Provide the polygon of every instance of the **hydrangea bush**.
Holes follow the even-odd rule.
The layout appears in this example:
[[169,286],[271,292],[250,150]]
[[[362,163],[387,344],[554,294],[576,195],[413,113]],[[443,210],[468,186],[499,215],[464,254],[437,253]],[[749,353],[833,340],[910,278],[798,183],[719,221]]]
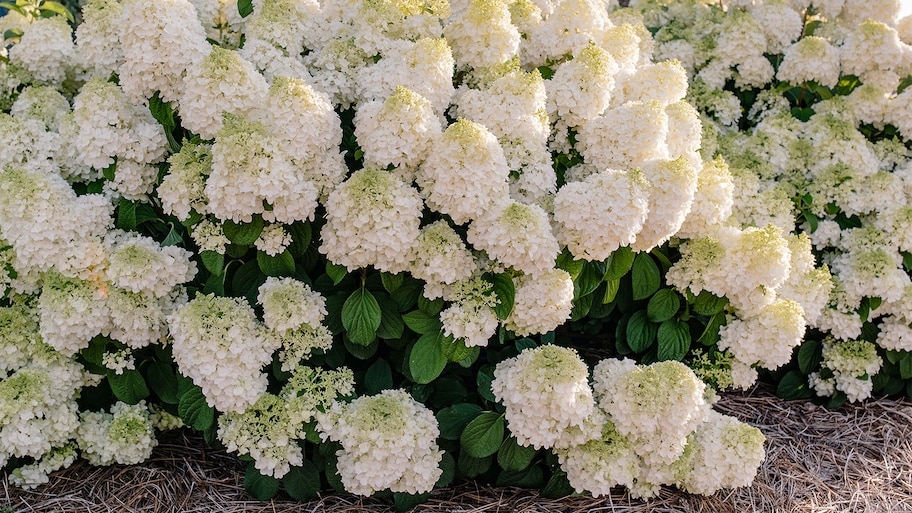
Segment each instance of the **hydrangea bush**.
[[[362,495],[389,495],[402,510],[420,502],[433,487],[468,478],[535,488],[554,498],[577,491],[603,495],[619,484],[648,499],[667,483],[697,494],[749,484],[764,455],[760,431],[710,409],[716,390],[751,387],[762,369],[785,369],[800,344],[798,363],[818,392],[864,398],[880,368],[904,368],[906,275],[903,209],[885,209],[878,195],[905,201],[901,170],[908,167],[902,120],[864,121],[859,132],[833,92],[851,71],[873,83],[909,74],[890,54],[855,70],[843,63],[835,85],[825,85],[825,65],[810,85],[781,87],[807,68],[799,60],[808,52],[893,52],[887,30],[863,28],[880,10],[852,4],[870,15],[825,18],[821,8],[773,3],[761,6],[641,3],[626,9],[602,0],[395,0],[350,2],[298,0],[88,0],[76,18],[54,1],[20,0],[0,21],[6,42],[0,67],[0,332],[0,410],[0,461],[20,486],[36,486],[80,456],[95,464],[141,462],[156,444],[155,431],[186,425],[248,462],[244,485],[259,499],[283,492],[304,500],[326,487]],[[798,60],[772,86],[777,54]],[[582,359],[594,349],[617,356],[595,363]],[[750,27],[772,25],[788,28],[768,36]],[[798,211],[809,228],[795,231]]]
[[[909,175],[912,170],[910,107],[912,75],[912,18],[897,19],[898,0],[828,2],[809,0],[716,3],[695,1],[673,2],[640,0],[630,2],[655,34],[657,58],[675,58],[688,70],[691,86],[687,97],[700,112],[703,123],[702,156],[723,158],[732,177],[734,203],[731,223],[741,229],[780,232],[788,242],[785,254],[766,244],[762,259],[783,258],[789,277],[755,276],[765,292],[801,304],[807,330],[791,364],[773,373],[781,395],[790,398],[821,396],[834,405],[878,395],[912,392],[912,333],[909,328],[912,260]],[[802,339],[796,308],[780,305],[742,320],[730,319],[720,332],[719,348],[730,351],[732,368],[755,358],[769,370],[790,360],[784,337],[798,344]],[[731,288],[731,278],[705,262],[728,249],[723,237],[718,244],[683,242],[681,258],[666,277],[677,288],[702,288],[727,298],[738,311],[745,297]],[[783,336],[782,352],[768,349],[746,356],[760,346],[749,337],[761,326]],[[719,376],[717,361],[728,361],[702,353],[700,367]]]

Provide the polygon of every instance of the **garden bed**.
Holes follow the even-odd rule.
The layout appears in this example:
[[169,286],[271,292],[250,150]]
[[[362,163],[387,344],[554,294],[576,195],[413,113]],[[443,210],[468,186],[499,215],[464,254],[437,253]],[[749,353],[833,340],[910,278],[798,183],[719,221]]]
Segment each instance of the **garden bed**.
[[[912,511],[912,401],[883,399],[860,405],[847,405],[833,411],[802,401],[784,402],[762,387],[743,394],[724,394],[715,408],[759,428],[767,438],[767,457],[751,487],[721,491],[706,497],[686,494],[667,487],[649,503],[633,499],[620,487],[610,497],[594,498],[586,496],[547,500],[534,490],[492,487],[470,482],[433,491],[430,500],[414,509],[423,512],[572,512],[593,511],[713,513],[772,512],[889,512]],[[178,431],[165,434],[151,458],[141,465],[93,467],[83,461],[51,476],[51,482],[28,492],[9,485],[4,476],[5,507],[15,512],[46,511],[69,512],[85,511],[216,512],[257,512],[324,511],[336,513],[393,511],[390,502],[323,491],[318,500],[305,503],[280,498],[266,503],[252,500],[243,488],[243,465],[231,454],[206,448],[201,438],[189,432]]]

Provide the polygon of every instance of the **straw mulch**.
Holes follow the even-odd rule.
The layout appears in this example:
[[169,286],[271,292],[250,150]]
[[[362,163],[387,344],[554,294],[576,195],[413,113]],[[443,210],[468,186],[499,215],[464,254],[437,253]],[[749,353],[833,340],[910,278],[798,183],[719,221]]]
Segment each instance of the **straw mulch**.
[[[761,390],[746,394],[725,395],[715,408],[760,428],[767,437],[767,456],[752,487],[720,492],[708,497],[690,496],[666,487],[660,496],[648,502],[633,500],[620,488],[610,498],[573,497],[557,500],[541,498],[535,491],[511,488],[496,488],[470,483],[433,491],[431,499],[414,511],[434,513],[526,512],[736,513],[799,512],[819,513],[912,512],[912,401],[878,400],[859,406],[848,405],[832,411],[806,402],[784,402]],[[204,448],[200,438],[180,431],[165,436],[150,460],[141,465],[94,468],[82,462],[52,476],[49,484],[24,492],[3,481],[5,496],[0,512],[54,511],[59,512],[249,512],[256,513],[307,512],[345,513],[394,511],[387,501],[327,492],[308,504],[280,498],[264,504],[248,498],[243,489],[243,468],[233,456]]]

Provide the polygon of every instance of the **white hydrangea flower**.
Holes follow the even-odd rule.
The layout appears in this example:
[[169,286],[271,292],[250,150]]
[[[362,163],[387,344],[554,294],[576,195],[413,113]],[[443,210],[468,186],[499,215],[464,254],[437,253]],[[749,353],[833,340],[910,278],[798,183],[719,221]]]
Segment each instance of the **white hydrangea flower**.
[[380,270],[395,273],[406,270],[418,238],[422,204],[418,191],[402,182],[395,174],[384,171],[368,168],[357,171],[331,194],[326,204],[327,222],[321,232],[323,240],[319,249],[331,261],[352,270],[372,265]]
[[252,457],[258,471],[264,475],[280,478],[287,474],[291,466],[300,466],[304,461],[302,448],[297,442],[306,438],[305,424],[312,421],[319,410],[329,408],[336,396],[351,394],[353,387],[353,376],[349,370],[328,371],[299,366],[294,369],[292,378],[278,395],[265,393],[243,413],[229,412],[219,417],[218,426],[218,437],[225,445],[228,451]]
[[457,93],[455,115],[483,125],[500,140],[518,140],[544,144],[547,140],[549,134],[548,117],[546,109],[546,95],[545,82],[537,70],[530,73],[514,70],[496,79],[488,86],[483,89],[472,89],[462,86]]
[[357,70],[355,86],[361,101],[382,100],[394,94],[397,87],[404,87],[426,98],[433,106],[438,116],[442,117],[455,92],[453,85],[454,62],[449,40],[442,38],[422,38],[415,42],[398,41],[384,52],[381,60]]
[[174,358],[182,374],[188,376],[201,388],[208,404],[223,412],[243,412],[266,391],[267,381],[261,370],[270,361],[273,352],[281,342],[275,337],[266,336],[263,326],[258,323],[253,311],[244,299],[199,295],[195,299],[180,307],[167,318],[173,341],[172,345]]
[[330,350],[333,344],[333,335],[324,325],[320,324],[311,326],[306,324],[297,328],[277,334],[281,341],[281,347],[278,355],[282,370],[288,372],[298,366],[301,361],[306,359],[318,349],[325,352]]
[[457,11],[444,28],[444,34],[452,49],[454,59],[460,68],[489,66],[505,62],[519,53],[520,37],[519,31],[511,22],[511,17],[507,2],[500,0],[468,0],[468,7],[461,12]]
[[156,297],[161,297],[171,292],[174,287],[192,280],[196,273],[196,264],[189,259],[193,255],[188,251],[177,246],[162,247],[152,239],[141,235],[114,230],[107,235],[106,242],[110,248],[107,273],[108,279],[117,286],[135,293],[147,292]]
[[139,348],[166,340],[168,333],[166,317],[179,304],[186,301],[186,296],[180,288],[163,297],[157,298],[148,293],[138,293],[127,291],[111,285],[107,290],[107,304],[111,320],[110,332],[109,336],[131,348]]
[[731,214],[733,203],[733,193],[734,187],[729,167],[723,158],[720,157],[710,162],[704,162],[698,177],[698,184],[691,207],[676,235],[681,238],[699,238],[710,234],[715,226],[720,226]]
[[347,492],[368,496],[375,492],[388,489],[394,492],[416,494],[430,491],[442,473],[439,464],[443,453],[435,443],[440,431],[433,413],[403,390],[384,390],[378,395],[361,397],[347,404],[335,402],[327,412],[316,414],[321,439],[339,441],[343,448],[337,452],[339,474]]
[[560,251],[559,245],[551,230],[551,226],[546,212],[536,205],[529,205],[510,200],[496,203],[470,224],[467,234],[467,240],[475,249],[485,251],[488,256],[502,264],[528,274],[541,274],[553,268],[555,260]]
[[[219,219],[245,223],[250,222],[254,214],[261,214],[265,220],[289,223],[299,220],[312,220],[317,204],[318,190],[308,179],[302,178],[282,148],[282,142],[268,130],[265,124],[226,114],[226,119],[212,147],[212,170],[207,179],[204,191],[209,200],[208,210]],[[263,203],[273,205],[268,210]]]
[[413,255],[413,259],[408,270],[413,276],[426,282],[425,297],[439,297],[443,294],[442,286],[452,284],[460,280],[471,278],[477,270],[477,266],[470,250],[466,247],[465,243],[452,227],[443,219],[421,228]]
[[681,157],[687,158],[691,165],[698,170],[702,167],[703,158],[700,154],[702,140],[703,128],[699,112],[687,101],[681,100],[667,106],[665,110],[668,117],[668,131],[666,135],[665,145],[668,149],[669,159],[674,160]]
[[127,159],[117,160],[113,180],[105,184],[105,190],[113,192],[117,196],[133,201],[148,203],[151,202],[149,196],[153,191],[158,178],[159,170],[157,166],[137,162]]
[[0,231],[13,247],[17,261],[23,265],[22,270],[34,269],[42,272],[53,269],[68,276],[97,279],[105,257],[100,237],[113,225],[111,203],[105,196],[90,194],[77,196],[67,183],[52,169],[44,169],[34,165],[7,165],[0,170]]
[[271,256],[275,256],[281,254],[292,243],[292,237],[284,228],[282,224],[270,224],[263,228],[253,245],[259,250]]
[[902,297],[905,287],[910,284],[910,279],[901,267],[901,257],[896,247],[892,245],[888,234],[874,227],[874,226],[851,229],[844,231],[841,240],[843,252],[834,258],[831,265],[833,273],[839,277],[841,285],[849,297],[859,300],[863,297],[878,297],[889,302],[897,301]]
[[772,54],[781,54],[796,40],[801,36],[804,24],[799,10],[793,8],[783,1],[777,2],[765,2],[750,9],[750,13],[754,18],[766,37],[768,52]]
[[[280,141],[284,150],[296,164],[300,165],[332,150],[336,151],[342,140],[342,130],[339,116],[335,113],[328,97],[315,89],[303,80],[285,77],[275,77],[268,91],[268,107],[265,117],[265,122],[272,132]],[[308,177],[320,186],[321,192],[325,194],[330,189],[342,181],[345,171],[329,170],[320,170],[318,174]],[[326,174],[326,179],[317,177]]]
[[163,179],[157,190],[164,212],[176,216],[179,220],[184,221],[188,219],[192,210],[200,214],[205,214],[209,213],[205,191],[205,185],[206,179],[212,171],[212,145],[204,143],[196,144],[185,140],[180,151],[168,157],[169,172]]
[[118,0],[88,0],[83,6],[81,11],[82,21],[76,28],[75,34],[77,51],[89,77],[99,77],[105,79],[118,72],[124,61],[123,51],[119,40],[123,11],[123,4]]
[[513,310],[504,322],[505,327],[520,336],[542,334],[552,331],[567,321],[571,315],[573,296],[573,280],[567,272],[560,269],[553,269],[540,274],[524,275],[515,279],[515,297]]
[[468,120],[461,119],[449,126],[433,146],[430,154],[434,157],[427,160],[419,167],[416,178],[429,208],[450,216],[456,224],[463,224],[478,217],[499,200],[509,196],[507,180],[509,170],[502,149],[495,136],[483,126]]
[[894,90],[902,76],[907,75],[910,70],[909,65],[908,45],[901,42],[895,29],[881,22],[869,19],[851,30],[840,50],[843,73],[857,75],[865,83],[872,83],[889,91]]
[[620,434],[628,438],[646,465],[666,465],[672,463],[684,454],[687,436],[703,422],[710,408],[705,399],[705,386],[688,367],[678,361],[665,361],[646,366],[621,366],[609,359],[597,364],[593,371],[594,388],[599,406],[608,414]]
[[53,87],[47,86],[30,86],[22,91],[10,109],[10,114],[15,117],[23,119],[34,119],[40,121],[51,131],[59,130],[58,117],[70,111],[70,105],[67,99]]
[[[238,8],[232,0],[190,0],[196,9],[200,22],[206,31],[207,37],[229,47],[236,47],[246,24],[246,19],[241,17]],[[258,2],[261,11],[263,4],[269,2]]]
[[41,456],[40,460],[13,470],[8,475],[9,482],[26,490],[31,489],[49,482],[49,474],[58,470],[70,467],[76,460],[78,456],[75,444],[70,443],[56,448]]
[[212,251],[217,253],[224,254],[227,246],[230,242],[224,234],[222,226],[208,219],[204,219],[192,228],[190,235],[195,244],[200,248],[200,251]]
[[[361,69],[366,67],[372,61],[370,56],[355,45],[353,37],[336,37],[321,48],[305,56],[304,60],[308,70],[312,73],[313,86],[332,98],[332,103],[343,108],[347,108],[360,99],[356,92],[359,82],[357,77]],[[445,52],[452,61],[446,41],[440,38],[441,46],[445,47]],[[447,79],[451,82],[452,72]]]
[[168,147],[163,127],[153,118],[151,112],[146,108],[131,104],[119,86],[97,77],[89,80],[74,99],[74,119],[80,128],[75,142],[84,163],[97,169],[104,169],[115,162],[115,157],[127,159],[142,163],[156,163],[166,154]]
[[19,42],[9,49],[9,59],[10,63],[24,68],[35,83],[60,87],[78,60],[73,39],[72,29],[63,16],[53,16],[48,18],[39,18],[29,25],[25,30]]
[[750,365],[757,364],[768,369],[775,369],[787,363],[791,358],[792,350],[802,342],[806,326],[803,308],[797,302],[790,300],[778,300],[762,308],[756,315],[739,318],[729,318],[728,323],[720,328],[718,345],[721,350],[729,350],[737,360]]
[[120,28],[120,41],[125,61],[119,70],[120,83],[130,100],[142,104],[158,90],[164,102],[178,100],[181,96],[185,72],[209,53],[210,49],[203,26],[199,21],[196,9],[188,0],[164,0],[160,2],[149,3],[142,0],[124,0]]
[[264,322],[269,329],[279,332],[294,330],[304,325],[318,326],[326,315],[325,298],[319,293],[312,290],[307,284],[291,278],[281,278],[269,277],[264,284],[259,287],[257,301],[264,309]]
[[753,366],[736,359],[733,359],[731,363],[731,368],[732,388],[742,390],[746,390],[753,386],[758,380],[758,370]]
[[467,347],[475,346],[482,347],[487,345],[488,341],[495,333],[499,324],[498,319],[493,309],[500,301],[493,292],[491,285],[480,277],[475,277],[458,281],[444,289],[444,299],[454,303],[440,313],[440,319],[444,334],[463,341]]
[[608,420],[604,425],[600,438],[557,452],[561,468],[566,474],[571,485],[579,493],[587,492],[596,497],[611,495],[613,487],[620,485],[632,488],[640,472],[641,462],[628,438],[618,432],[616,427]]
[[683,459],[674,465],[684,468],[684,477],[678,485],[687,492],[705,495],[710,495],[719,489],[749,486],[756,475],[759,466],[765,457],[764,443],[766,439],[760,430],[729,416],[713,411],[709,411],[705,420],[695,431],[689,442]]
[[100,334],[109,333],[111,323],[109,309],[105,300],[106,293],[102,284],[75,279],[68,279],[55,273],[49,273],[44,279],[41,294],[38,301],[42,340],[65,356],[70,356],[87,347],[92,338]]
[[55,120],[59,136],[59,145],[55,150],[54,159],[60,167],[60,175],[69,182],[91,182],[102,178],[103,170],[95,169],[84,163],[81,157],[79,148],[76,142],[80,131],[80,126],[75,120],[73,111],[59,114]]
[[28,457],[39,459],[57,447],[65,446],[73,436],[79,424],[79,408],[76,401],[82,388],[88,385],[82,365],[51,350],[45,350],[42,355],[37,355],[30,364],[16,370],[0,381],[0,463],[6,465],[10,457]]
[[128,348],[111,353],[107,352],[102,355],[102,365],[109,370],[114,372],[115,375],[121,375],[126,370],[135,370],[135,360],[132,353]]
[[641,229],[630,247],[635,251],[650,251],[676,234],[690,210],[698,184],[698,171],[683,157],[676,160],[656,160],[642,167],[643,176],[650,184],[648,191],[649,197],[648,213]]
[[552,345],[546,345],[525,350],[517,356],[498,363],[494,371],[494,379],[491,385],[495,397],[504,404],[509,429],[520,445],[531,446],[537,449],[546,448],[566,449],[586,442],[600,435],[605,418],[598,416],[589,381],[589,368],[575,350]]
[[609,109],[580,128],[578,139],[580,150],[587,163],[591,164],[600,169],[634,169],[649,160],[668,158],[668,150],[664,143],[668,130],[668,118],[663,104],[653,100],[641,102],[630,102]]
[[880,330],[878,334],[876,342],[879,347],[889,350],[896,351],[912,351],[912,330],[906,317],[897,317],[892,315],[884,318],[880,324]]
[[326,21],[320,11],[320,3],[313,1],[285,0],[259,0],[255,3],[252,15],[245,22],[245,34],[248,40],[253,39],[262,40],[280,49],[288,56],[298,56],[302,54],[306,42],[309,49],[315,49],[317,41],[329,35],[325,26],[320,23]]
[[575,257],[593,261],[603,261],[618,248],[633,243],[646,218],[649,204],[649,185],[641,172],[635,170],[627,172],[609,169],[589,176],[580,182],[568,183],[557,192],[554,202],[555,233],[560,244],[566,246]]
[[905,141],[912,140],[912,117],[909,113],[912,106],[912,88],[907,88],[902,93],[890,98],[884,119],[884,122],[896,126]]
[[[581,47],[592,41],[600,43],[607,39],[606,32],[615,26],[608,18],[604,3],[588,0],[563,0],[558,2],[533,2],[543,10],[543,21],[521,40],[523,62],[537,67],[562,60],[569,54],[574,54]],[[600,45],[611,54],[615,54],[615,49],[608,45]],[[634,50],[638,41],[633,41]]]
[[879,372],[882,364],[882,359],[878,356],[876,347],[873,343],[857,340],[837,341],[830,339],[824,341],[821,366],[833,375],[829,378],[822,378],[819,374],[815,373],[809,376],[811,385],[819,396],[832,395],[837,390],[845,393],[850,402],[857,402],[870,397],[873,389],[873,382],[871,378]]
[[222,127],[223,113],[227,112],[242,117],[252,117],[262,106],[266,98],[268,87],[267,83],[250,62],[239,56],[237,52],[214,45],[210,52],[202,59],[193,63],[184,74],[179,105],[182,126],[197,134],[203,139],[213,139]]
[[355,135],[364,154],[365,166],[382,169],[392,165],[405,174],[404,181],[411,182],[414,178],[414,171],[430,154],[431,148],[436,138],[442,134],[441,122],[429,101],[413,91],[400,86],[396,88],[396,92],[384,101],[371,101],[360,104],[355,115]]
[[93,465],[99,466],[115,464],[135,464],[143,462],[151,456],[152,450],[158,443],[154,435],[154,429],[149,411],[144,400],[132,406],[119,401],[111,407],[110,413],[86,411],[80,414],[80,424],[76,434],[77,443],[83,458]]
[[14,305],[7,307],[0,307],[0,356],[0,375],[6,376],[11,372],[28,364],[39,347],[47,347],[40,338],[38,312],[23,305]]
[[568,126],[580,126],[600,115],[607,109],[611,100],[611,92],[615,85],[615,77],[618,72],[618,67],[611,54],[591,41],[576,51],[572,60],[560,64],[556,69],[552,78],[546,82],[548,114],[559,119]]
[[790,270],[788,278],[776,291],[779,298],[794,300],[802,306],[807,325],[815,325],[823,310],[827,305],[833,284],[829,270],[827,266],[815,267],[816,262],[812,253],[811,240],[805,232],[799,234],[787,236],[790,252]]
[[657,101],[665,105],[670,105],[684,99],[687,91],[688,74],[678,61],[663,61],[638,67],[634,73],[622,75],[622,79],[618,81],[617,85],[613,92],[613,102],[617,105],[630,101]]

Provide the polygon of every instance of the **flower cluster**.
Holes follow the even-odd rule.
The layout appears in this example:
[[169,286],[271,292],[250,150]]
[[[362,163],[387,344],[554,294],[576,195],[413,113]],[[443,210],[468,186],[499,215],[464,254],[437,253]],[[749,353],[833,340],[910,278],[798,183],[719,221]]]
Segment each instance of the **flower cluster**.
[[119,401],[110,408],[110,413],[89,411],[80,413],[80,424],[75,433],[81,455],[92,465],[109,465],[113,463],[126,464],[135,464],[147,460],[157,443],[154,433],[154,427],[145,401],[141,401],[137,404],[129,405]]
[[849,401],[855,402],[870,397],[873,387],[872,377],[879,371],[883,361],[878,355],[874,344],[860,340],[841,340],[829,339],[823,342],[821,372],[810,374],[809,379],[811,385],[819,396],[831,396],[837,391],[844,393]]
[[439,463],[443,454],[435,443],[440,431],[433,413],[403,390],[385,390],[378,395],[361,397],[348,403],[334,402],[326,412],[317,414],[318,428],[321,438],[339,442],[343,446],[337,453],[339,475],[347,491],[360,495],[370,496],[375,492],[388,489],[394,492],[416,494],[430,491],[442,473]]

